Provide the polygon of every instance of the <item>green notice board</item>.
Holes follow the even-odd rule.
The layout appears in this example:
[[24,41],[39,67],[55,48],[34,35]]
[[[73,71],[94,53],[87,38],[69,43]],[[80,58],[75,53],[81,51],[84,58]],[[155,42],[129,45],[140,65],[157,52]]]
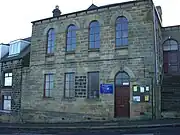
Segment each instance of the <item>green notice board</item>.
[[132,87],[133,93],[133,102],[150,102],[150,88],[151,87],[147,86],[133,85],[133,89]]

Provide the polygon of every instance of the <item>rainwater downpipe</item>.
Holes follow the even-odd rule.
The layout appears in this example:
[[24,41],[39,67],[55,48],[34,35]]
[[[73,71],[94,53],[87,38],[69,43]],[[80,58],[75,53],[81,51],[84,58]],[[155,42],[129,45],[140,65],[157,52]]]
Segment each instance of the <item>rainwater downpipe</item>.
[[[157,105],[156,100],[157,100],[156,93],[156,87],[158,82],[157,75],[158,66],[157,59],[157,46],[156,31],[156,17],[155,13],[156,15],[155,11],[156,13],[155,9],[156,10],[154,6],[153,4],[153,22],[154,36],[154,58],[155,64],[154,71],[155,69],[154,79],[155,77],[154,84],[154,88],[152,92],[154,92],[152,94],[154,97],[154,103],[152,99],[152,102],[155,108],[152,110],[155,110],[153,112],[154,118],[156,118],[156,114],[157,108],[156,110]],[[153,108],[153,106],[151,107]]]

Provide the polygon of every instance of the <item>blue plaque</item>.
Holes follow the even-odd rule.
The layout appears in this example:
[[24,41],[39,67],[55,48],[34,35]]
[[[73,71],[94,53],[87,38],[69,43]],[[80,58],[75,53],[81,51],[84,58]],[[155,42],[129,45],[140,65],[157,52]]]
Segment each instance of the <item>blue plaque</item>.
[[100,93],[103,94],[113,94],[113,84],[101,84],[100,87]]

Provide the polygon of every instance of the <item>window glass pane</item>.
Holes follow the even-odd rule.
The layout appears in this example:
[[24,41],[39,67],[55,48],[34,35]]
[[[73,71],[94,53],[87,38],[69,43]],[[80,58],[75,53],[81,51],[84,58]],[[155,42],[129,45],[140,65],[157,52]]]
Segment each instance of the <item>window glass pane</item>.
[[94,29],[92,28],[90,28],[90,30],[89,34],[92,35],[94,34]]
[[122,76],[123,79],[129,79],[129,77],[127,73],[123,72],[121,76]]
[[95,44],[95,48],[100,48],[100,41],[96,41]]
[[69,83],[69,88],[72,89],[74,89],[74,83],[72,82]]
[[172,44],[171,46],[171,50],[178,50],[178,45],[176,44]]
[[51,53],[55,52],[54,51],[54,44],[51,48]]
[[50,83],[46,82],[45,87],[46,91],[48,89],[50,89],[49,84]]
[[76,44],[72,44],[72,50],[75,50],[76,46]]
[[69,86],[69,82],[66,82],[65,88],[67,89],[71,88]]
[[122,26],[122,30],[128,30],[128,23],[123,23]]
[[128,36],[128,32],[126,31],[122,31],[122,37],[123,37],[127,38]]
[[121,24],[116,24],[116,30],[121,31]]
[[174,40],[169,40],[169,43],[172,45],[177,45],[177,42]]
[[121,17],[123,23],[127,23],[128,22],[127,18],[123,16],[124,17]]
[[100,31],[99,27],[95,27],[94,30],[95,34],[101,33],[100,32]]
[[70,95],[69,89],[66,89],[65,92],[65,97],[69,97],[70,96],[69,93]]
[[9,73],[9,76],[12,76],[12,73]]
[[67,45],[67,51],[72,51],[71,45]]
[[122,39],[118,38],[116,40],[116,46],[120,46],[121,44],[121,40]]
[[49,75],[51,83],[53,80],[53,75],[51,75],[53,74]]
[[92,35],[90,35],[90,42],[95,41],[95,39],[94,34]]
[[94,48],[95,46],[95,42],[90,42],[90,48]]
[[116,76],[116,85],[129,85],[129,79],[130,81],[129,75],[125,72],[121,72],[117,74],[119,75]]
[[46,79],[46,83],[47,82],[51,81],[49,79],[49,75],[45,75]]
[[122,45],[128,45],[128,39],[127,38],[123,38],[122,41]]
[[71,31],[68,31],[67,33],[67,37],[71,37]]
[[71,38],[67,38],[67,45],[70,45],[71,43]]
[[4,100],[4,105],[3,106],[4,108],[2,109],[7,110],[11,110],[11,100]]
[[11,96],[8,96],[8,99],[11,99]]
[[95,34],[95,41],[99,41],[100,39],[100,35],[99,34]]
[[50,84],[50,89],[54,89],[53,88],[54,85],[52,81]]
[[49,90],[49,97],[52,97],[52,90]]
[[98,97],[99,95],[99,73],[97,72],[91,72],[93,73],[88,73],[88,95],[89,93],[88,97]]
[[116,38],[121,38],[121,31],[117,31],[116,34]]
[[47,53],[53,53],[54,51],[55,37],[55,33],[54,29],[50,29],[48,33],[48,42]]
[[8,77],[9,75],[9,73],[5,73],[5,77]]
[[74,31],[72,31],[72,37],[75,38],[76,38],[76,32]]
[[51,50],[51,46],[50,48],[49,46],[47,52],[49,53],[53,52]]
[[49,90],[45,90],[45,95],[46,97],[50,97],[50,91]]
[[65,83],[66,81],[65,86],[65,97],[74,97],[75,95],[74,82],[75,77],[74,79],[74,73],[68,73],[67,72],[66,76],[65,80],[66,78]]
[[71,80],[69,79],[70,77],[69,78],[70,75],[71,74],[66,74],[66,82],[69,82]]
[[76,44],[76,38],[72,38],[71,37],[73,45],[75,42]]
[[70,94],[69,95],[70,97],[74,97],[75,95],[75,91],[74,90],[70,90]]
[[12,77],[5,77],[5,86],[12,86]]
[[4,99],[8,99],[8,96],[4,96]]
[[166,51],[167,51],[171,50],[170,46],[165,46],[167,45],[163,46],[163,50]]

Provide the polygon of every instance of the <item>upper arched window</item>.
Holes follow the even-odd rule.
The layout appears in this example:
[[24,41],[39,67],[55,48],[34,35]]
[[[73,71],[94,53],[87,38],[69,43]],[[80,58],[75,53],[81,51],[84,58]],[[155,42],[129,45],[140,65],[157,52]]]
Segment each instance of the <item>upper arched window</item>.
[[116,47],[119,47],[124,45],[128,45],[128,21],[126,17],[122,16],[120,17],[118,17],[116,21]]
[[100,25],[98,21],[93,21],[90,23],[89,36],[89,49],[99,49],[100,47]]
[[163,50],[166,51],[178,50],[178,45],[177,41],[176,41],[172,39],[169,39],[165,41],[163,45]]
[[130,79],[129,75],[125,72],[123,71],[124,72],[120,72],[116,75],[115,80],[115,85],[129,85]]
[[76,31],[77,29],[75,25],[72,24],[68,26],[67,33],[67,38],[66,36],[67,41],[66,46],[66,50],[67,52],[72,51],[74,51],[76,47]]
[[46,51],[49,55],[50,54],[54,53],[55,39],[55,31],[52,27],[50,30],[49,28],[48,35],[47,34],[48,41]]

